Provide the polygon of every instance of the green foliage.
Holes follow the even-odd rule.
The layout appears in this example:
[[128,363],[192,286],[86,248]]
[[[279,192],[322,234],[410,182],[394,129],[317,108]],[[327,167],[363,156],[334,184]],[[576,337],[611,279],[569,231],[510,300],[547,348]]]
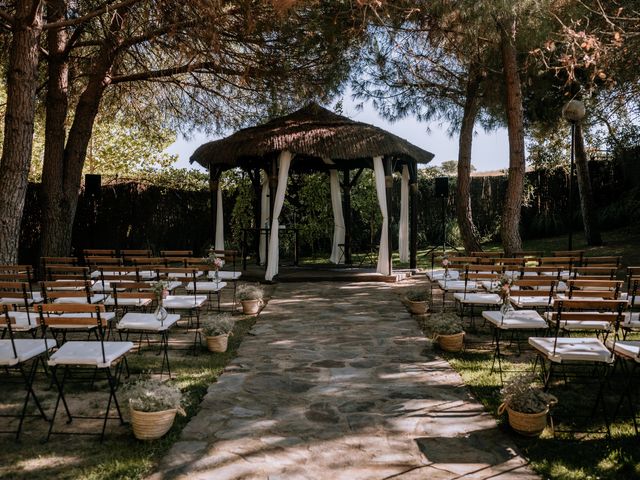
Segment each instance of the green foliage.
[[368,243],[373,244],[377,242],[375,236],[382,223],[382,218],[376,192],[374,171],[370,170],[365,170],[360,177],[359,181],[352,190],[352,202],[353,210],[365,225],[368,231]]
[[[295,210],[300,241],[304,244],[310,246],[313,252],[320,250],[323,244],[327,245],[333,231],[333,214],[331,204],[329,178],[327,173],[313,173],[296,176],[296,182],[299,186],[295,200],[298,206]],[[293,201],[289,206],[288,222],[292,223],[292,210],[294,206]]]

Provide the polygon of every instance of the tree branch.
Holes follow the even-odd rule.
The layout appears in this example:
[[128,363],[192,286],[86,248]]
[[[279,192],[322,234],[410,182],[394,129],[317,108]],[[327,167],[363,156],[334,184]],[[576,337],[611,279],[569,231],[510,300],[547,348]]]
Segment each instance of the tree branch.
[[110,83],[112,84],[137,81],[142,80],[148,80],[174,76],[184,73],[192,73],[206,71],[209,73],[232,75],[240,75],[238,71],[220,66],[217,62],[199,62],[197,63],[189,63],[181,66],[158,70],[141,72],[124,75],[115,75],[111,77]]
[[14,21],[15,21],[14,17],[5,10],[4,9],[0,9],[0,17],[11,25],[13,25]]
[[200,22],[194,21],[189,21],[187,22],[182,22],[170,24],[164,26],[148,32],[143,35],[132,37],[123,41],[119,47],[121,49],[125,49],[130,46],[144,42],[155,38],[161,36],[174,30],[179,28],[190,27],[195,25]]
[[81,24],[97,16],[99,16],[109,11],[114,11],[140,2],[143,0],[123,0],[123,1],[114,5],[108,5],[106,6],[88,13],[80,17],[72,19],[45,24],[43,28],[45,30],[76,25]]

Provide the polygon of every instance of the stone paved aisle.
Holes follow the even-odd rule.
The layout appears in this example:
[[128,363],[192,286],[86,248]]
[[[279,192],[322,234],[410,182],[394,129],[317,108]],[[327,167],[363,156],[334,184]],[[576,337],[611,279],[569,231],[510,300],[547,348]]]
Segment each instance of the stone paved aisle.
[[404,310],[392,285],[368,283],[351,284],[327,283],[279,284],[249,337],[245,337],[238,356],[208,392],[197,415],[189,423],[152,478],[156,480],[172,478],[197,479],[361,479],[536,478],[515,451],[509,437],[497,430],[495,421],[467,391],[458,375],[428,347],[414,320]]

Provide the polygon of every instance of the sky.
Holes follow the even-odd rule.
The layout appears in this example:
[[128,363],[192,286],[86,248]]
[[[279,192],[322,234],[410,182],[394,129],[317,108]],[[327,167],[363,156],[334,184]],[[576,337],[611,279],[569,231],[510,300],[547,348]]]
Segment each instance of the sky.
[[[438,165],[447,160],[457,160],[458,148],[457,136],[450,138],[447,133],[447,125],[440,126],[438,122],[421,123],[412,118],[408,118],[392,123],[380,117],[370,103],[365,103],[362,110],[356,109],[356,103],[345,97],[343,101],[343,115],[354,120],[375,125],[397,135],[422,148],[436,155],[430,165]],[[487,133],[483,129],[478,127],[474,137],[472,155],[472,164],[478,172],[504,169],[508,168],[508,141],[506,129],[501,129]],[[188,140],[180,138],[165,151],[171,154],[175,154],[180,157],[175,167],[184,168],[198,168],[203,169],[196,164],[190,165],[188,159],[198,146],[204,143],[220,138],[197,132]]]

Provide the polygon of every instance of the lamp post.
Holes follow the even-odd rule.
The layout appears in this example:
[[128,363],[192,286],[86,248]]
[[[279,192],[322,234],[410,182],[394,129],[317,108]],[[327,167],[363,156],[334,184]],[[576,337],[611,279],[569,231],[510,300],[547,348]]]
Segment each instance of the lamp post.
[[568,250],[572,250],[572,235],[573,201],[575,154],[575,135],[576,123],[583,119],[585,115],[585,108],[584,103],[578,100],[571,100],[566,103],[562,109],[562,114],[565,119],[571,123],[571,144],[570,167],[569,190],[568,209],[569,219],[568,224],[569,228],[568,245]]

